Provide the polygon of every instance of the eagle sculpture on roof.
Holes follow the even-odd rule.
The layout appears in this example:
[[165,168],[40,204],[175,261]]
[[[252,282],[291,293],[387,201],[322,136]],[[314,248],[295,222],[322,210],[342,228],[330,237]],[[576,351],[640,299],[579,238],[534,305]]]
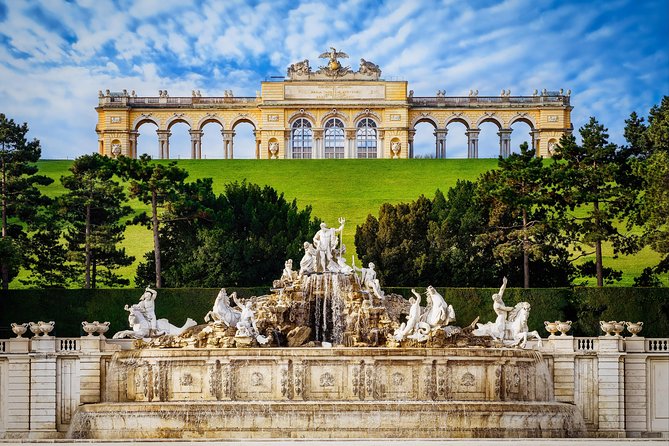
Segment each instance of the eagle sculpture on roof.
[[341,51],[337,51],[335,47],[330,47],[331,51],[323,52],[318,58],[325,58],[329,60],[327,67],[329,70],[336,71],[340,70],[343,67],[337,59],[342,58],[348,58],[349,56],[345,53]]

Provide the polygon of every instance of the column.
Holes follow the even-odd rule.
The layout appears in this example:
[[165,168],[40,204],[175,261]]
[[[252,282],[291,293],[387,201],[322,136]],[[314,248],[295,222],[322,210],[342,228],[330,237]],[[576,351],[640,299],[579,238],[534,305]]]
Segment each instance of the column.
[[355,143],[357,134],[356,129],[346,129],[345,133],[347,141],[347,151],[345,154],[345,158],[357,158],[357,154],[355,153],[356,147]]
[[31,338],[31,348],[35,353],[30,363],[30,375],[31,379],[30,398],[30,430],[36,432],[56,432],[57,385],[56,380],[56,338],[52,336],[45,337],[43,336],[38,339]]
[[292,159],[293,155],[291,143],[291,133],[293,133],[289,130],[285,130],[284,133],[284,146],[285,158],[288,159]]
[[102,155],[104,155],[104,141],[103,139],[99,139],[98,142],[98,153]]
[[598,359],[598,398],[598,432],[599,436],[624,437],[625,433],[624,402],[624,359],[625,353],[620,351],[621,336],[601,336],[597,339],[599,344]]
[[169,159],[169,138],[172,134],[167,130],[157,130],[158,139],[159,145],[159,159]]
[[446,157],[446,138],[448,131],[447,129],[439,129],[435,130],[434,134],[436,138],[436,159],[442,159]]
[[31,386],[30,373],[29,338],[13,338],[9,340],[9,355],[4,363],[0,362],[0,370],[1,378],[5,384],[3,400],[13,402],[5,405],[5,426],[7,434],[11,435],[12,431],[17,433],[13,435],[19,435],[28,431],[30,426],[30,392]]
[[535,155],[538,157],[541,156],[540,147],[540,133],[538,130],[534,130],[530,132],[532,140],[532,147],[535,151]]
[[413,159],[414,155],[414,138],[416,131],[412,129],[408,131],[408,139],[407,143],[408,157]]
[[626,354],[624,367],[625,371],[625,413],[626,433],[634,432],[638,435],[649,430],[649,424],[647,418],[647,409],[649,402],[649,392],[652,390],[649,388],[647,364],[649,355],[645,351],[645,338],[640,336],[625,338],[625,347]]
[[129,146],[127,156],[133,158],[137,158],[137,140],[139,136],[139,132],[135,131],[131,131],[129,134]]
[[471,129],[465,132],[468,139],[468,158],[474,158],[474,159],[478,158],[478,141],[480,129]]
[[314,141],[314,146],[312,158],[316,159],[320,159],[324,157],[322,150],[323,137],[324,129],[314,129],[313,133]]
[[255,141],[255,159],[260,159],[260,149],[261,141],[259,138],[259,131],[255,130],[254,129],[253,134]]
[[189,133],[191,137],[191,159],[200,159],[201,155],[201,139],[203,132],[200,130],[190,130]]
[[385,156],[385,141],[384,143],[385,135],[385,131],[383,130],[379,130],[378,132],[377,153],[377,158],[384,158]]
[[510,151],[511,135],[512,129],[500,129],[498,133],[500,140],[500,154],[504,159],[510,155]]

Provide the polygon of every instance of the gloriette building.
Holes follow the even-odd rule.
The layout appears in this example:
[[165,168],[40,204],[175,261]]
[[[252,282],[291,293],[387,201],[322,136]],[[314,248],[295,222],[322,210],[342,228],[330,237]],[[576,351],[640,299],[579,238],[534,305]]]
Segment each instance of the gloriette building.
[[188,124],[191,138],[191,158],[201,158],[201,141],[204,125],[214,122],[220,124],[222,140],[222,154],[224,158],[234,158],[233,136],[238,123],[249,123],[254,127],[256,159],[349,158],[413,158],[413,140],[417,123],[428,122],[434,126],[436,158],[446,158],[448,138],[447,126],[452,122],[462,123],[466,128],[469,158],[478,158],[478,139],[481,123],[492,122],[498,127],[500,155],[506,156],[511,152],[511,125],[519,120],[529,125],[533,144],[539,155],[550,157],[552,148],[563,134],[572,131],[570,92],[537,90],[530,96],[511,96],[510,91],[504,89],[500,96],[479,96],[477,91],[470,91],[469,96],[451,97],[440,91],[434,97],[415,97],[405,81],[384,80],[377,65],[360,58],[359,70],[353,71],[338,60],[349,56],[333,48],[319,56],[328,62],[314,71],[307,60],[291,64],[284,79],[261,83],[261,90],[253,97],[237,97],[227,90],[223,97],[207,97],[194,90],[191,97],[172,97],[162,89],[157,97],[142,97],[128,91],[99,93],[97,133],[100,153],[110,156],[123,155],[136,157],[140,125],[150,122],[157,127],[160,158],[169,159],[171,126],[181,122]]

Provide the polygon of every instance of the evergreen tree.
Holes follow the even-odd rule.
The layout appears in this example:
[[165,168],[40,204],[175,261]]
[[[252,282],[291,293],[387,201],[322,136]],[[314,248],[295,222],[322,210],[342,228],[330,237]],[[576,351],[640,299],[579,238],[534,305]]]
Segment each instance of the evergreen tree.
[[[633,248],[633,239],[621,233],[616,225],[619,217],[624,217],[626,186],[617,182],[620,171],[618,147],[608,141],[607,130],[592,116],[589,122],[579,129],[583,144],[577,144],[575,137],[570,134],[564,134],[555,150],[552,167],[556,182],[559,186],[559,193],[572,212],[562,221],[563,229],[574,243],[574,247],[584,255],[593,254],[584,247],[595,248],[594,272],[588,262],[580,269],[583,274],[595,273],[598,286],[603,286],[605,271],[603,263],[602,242],[608,242],[612,244],[615,253],[627,252]],[[580,212],[573,212],[578,207]]]
[[62,213],[67,223],[65,235],[71,257],[82,266],[85,288],[97,288],[99,282],[108,286],[129,284],[128,280],[113,272],[120,267],[130,265],[134,259],[125,253],[125,249],[117,246],[123,241],[125,224],[122,220],[133,212],[126,204],[126,196],[121,185],[113,179],[117,167],[114,159],[97,154],[82,156],[76,159],[70,169],[72,174],[61,178],[62,184],[69,192],[59,198]]
[[30,223],[39,213],[39,208],[49,202],[48,198],[42,195],[36,186],[43,186],[53,183],[52,179],[42,175],[37,175],[38,169],[34,163],[38,161],[41,155],[41,150],[39,141],[35,139],[28,141],[26,135],[29,129],[26,123],[20,125],[7,118],[4,114],[0,114],[0,197],[1,219],[0,260],[0,277],[3,289],[7,289],[11,280],[17,275],[21,265],[25,260],[27,250],[25,249],[26,235],[25,229],[21,222]]
[[487,172],[480,178],[479,183],[482,190],[492,201],[487,232],[480,237],[488,243],[494,243],[493,253],[505,263],[512,263],[516,258],[522,257],[524,288],[530,288],[530,258],[541,259],[550,246],[555,244],[555,237],[550,237],[549,219],[547,218],[548,204],[556,205],[555,200],[551,196],[550,175],[548,169],[544,167],[542,158],[535,156],[537,151],[528,148],[527,142],[520,144],[520,153],[514,153],[505,159],[500,156],[497,169]]
[[134,223],[140,223],[152,230],[153,234],[155,274],[155,287],[162,288],[162,274],[160,228],[162,220],[160,210],[176,199],[181,186],[188,175],[187,171],[176,166],[176,162],[165,164],[151,162],[151,156],[143,155],[138,160],[126,157],[119,157],[121,175],[125,178],[130,180],[130,198],[137,198],[142,202],[150,206],[151,212],[150,216],[145,213],[141,214],[134,219]]

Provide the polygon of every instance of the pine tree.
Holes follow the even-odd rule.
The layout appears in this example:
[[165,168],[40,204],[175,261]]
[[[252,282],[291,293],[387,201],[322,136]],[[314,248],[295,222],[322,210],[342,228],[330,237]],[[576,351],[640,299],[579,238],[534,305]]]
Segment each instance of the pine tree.
[[34,163],[38,161],[41,155],[41,150],[39,141],[35,139],[28,141],[26,135],[29,129],[26,123],[20,125],[7,118],[4,114],[0,114],[0,197],[1,219],[0,262],[0,274],[3,289],[7,289],[11,280],[17,275],[21,265],[25,260],[27,250],[22,246],[26,241],[25,227],[20,222],[29,223],[39,213],[38,209],[48,203],[49,199],[42,195],[36,186],[43,186],[53,183],[52,179],[42,175],[37,175],[38,169]]

